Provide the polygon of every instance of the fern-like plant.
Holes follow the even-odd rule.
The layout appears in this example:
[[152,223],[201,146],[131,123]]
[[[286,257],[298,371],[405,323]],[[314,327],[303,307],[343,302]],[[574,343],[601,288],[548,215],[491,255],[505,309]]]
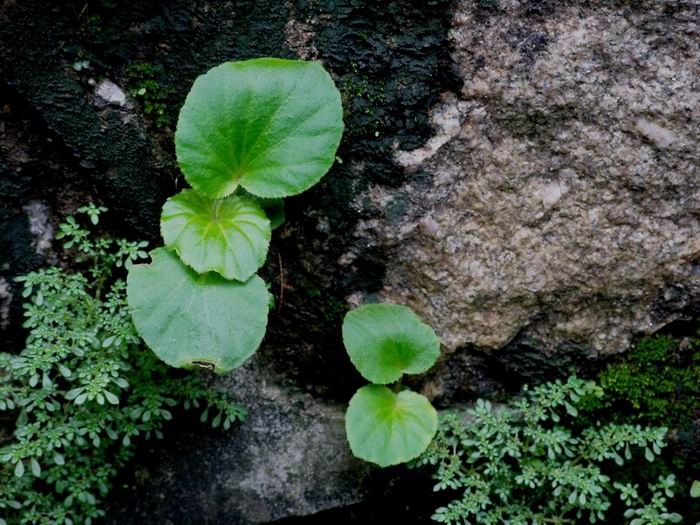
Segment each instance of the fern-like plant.
[[633,474],[632,480],[613,477],[622,465],[635,474],[640,470],[635,461],[654,462],[665,445],[666,428],[651,428],[628,424],[601,424],[579,430],[574,423],[582,399],[588,395],[602,395],[602,390],[595,383],[572,377],[566,383],[554,382],[526,390],[524,396],[508,406],[495,407],[489,401],[479,400],[471,410],[442,414],[438,434],[426,451],[412,466],[427,466],[434,471],[435,491],[450,491],[452,501],[436,510],[433,520],[449,525],[480,524],[544,525],[551,524],[610,523],[636,525],[659,525],[682,522],[681,516],[667,508],[673,495],[674,475],[666,474],[645,485]]
[[180,113],[175,139],[177,162],[192,188],[170,198],[163,207],[161,230],[166,247],[151,251],[151,263],[132,267],[128,280],[128,295],[134,321],[140,335],[159,357],[174,367],[206,367],[216,372],[227,372],[239,366],[253,354],[264,337],[270,300],[265,284],[255,273],[265,262],[273,226],[278,225],[283,214],[280,198],[299,194],[317,183],[332,165],[343,130],[341,97],[328,73],[316,62],[264,58],[222,64],[196,79]]
[[244,409],[230,400],[227,394],[207,389],[201,378],[191,374],[177,380],[166,366],[142,345],[131,320],[126,301],[126,284],[122,278],[123,268],[146,256],[146,243],[94,236],[83,224],[80,215],[87,215],[90,223],[97,224],[105,208],[90,205],[80,209],[79,217],[69,216],[57,235],[72,255],[71,266],[78,271],[73,273],[56,266],[39,270],[18,279],[23,285],[25,327],[29,332],[25,347],[18,355],[0,352],[0,414],[16,421],[13,435],[5,437],[0,432],[0,525],[87,525],[105,516],[104,503],[118,472],[134,454],[139,440],[163,437],[166,423],[173,418],[173,408],[178,405],[202,411],[202,421],[210,421],[213,426],[226,428],[245,415]]

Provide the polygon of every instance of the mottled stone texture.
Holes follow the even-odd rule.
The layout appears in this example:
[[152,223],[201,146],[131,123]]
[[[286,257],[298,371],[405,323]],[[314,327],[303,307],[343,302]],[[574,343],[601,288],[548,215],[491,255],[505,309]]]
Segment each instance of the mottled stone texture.
[[158,463],[153,475],[122,497],[128,498],[129,504],[121,503],[110,511],[110,523],[125,525],[159,524],[204,525],[264,523],[293,515],[304,515],[357,502],[366,496],[369,486],[365,482],[372,469],[368,464],[353,458],[345,442],[342,406],[321,402],[304,393],[276,385],[253,357],[251,362],[226,377],[218,386],[236,392],[241,402],[250,409],[245,422],[213,437],[201,431],[196,435],[184,435],[165,445],[157,453]]
[[[356,234],[390,250],[381,300],[410,304],[436,329],[449,350],[467,344],[490,349],[502,348],[518,334],[534,337],[550,348],[565,342],[586,343],[601,354],[626,350],[633,335],[652,331],[688,312],[700,300],[700,147],[700,1],[608,2],[540,2],[501,0],[497,8],[478,7],[476,2],[460,2],[452,30],[453,57],[464,83],[460,93],[447,93],[432,112],[436,135],[418,150],[397,151],[394,159],[408,171],[422,169],[430,174],[429,180],[412,181],[395,190],[374,186],[371,200],[383,216],[362,222]],[[397,216],[391,212],[399,205],[404,211]]]

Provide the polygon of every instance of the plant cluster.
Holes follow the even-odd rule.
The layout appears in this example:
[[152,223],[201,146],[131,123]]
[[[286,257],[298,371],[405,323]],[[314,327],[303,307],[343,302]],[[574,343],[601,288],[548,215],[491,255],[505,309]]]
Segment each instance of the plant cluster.
[[455,494],[454,500],[436,510],[433,520],[448,524],[494,524],[531,525],[589,523],[628,523],[632,525],[656,525],[681,522],[681,515],[667,510],[668,501],[673,495],[674,475],[663,475],[655,482],[641,486],[639,478],[631,482],[620,474],[620,466],[634,467],[634,457],[641,456],[653,463],[665,445],[666,428],[646,428],[630,424],[602,424],[578,430],[574,424],[582,397],[590,395],[602,396],[602,390],[595,383],[572,377],[566,382],[549,383],[524,392],[524,396],[508,406],[496,407],[487,401],[479,400],[473,409],[443,416],[435,440],[413,466],[429,466],[435,470],[435,491],[450,491]]
[[[355,456],[383,467],[402,463],[418,457],[427,447],[437,431],[438,421],[437,412],[425,397],[410,390],[401,388],[402,374],[418,374],[426,371],[434,364],[440,352],[440,342],[431,327],[421,322],[414,312],[403,306],[387,304],[372,304],[362,306],[347,313],[342,326],[343,340],[351,361],[364,378],[373,383],[359,389],[350,401],[346,416],[346,433],[352,451]],[[385,385],[394,383],[394,388],[390,389]]]
[[[687,496],[697,475],[697,465],[691,448],[684,443],[693,432],[700,410],[700,341],[695,337],[681,339],[665,335],[654,335],[640,340],[634,349],[619,358],[600,373],[598,379],[605,390],[605,395],[601,397],[586,396],[581,402],[579,424],[589,424],[598,420],[667,426],[671,430],[674,453],[663,456],[660,467],[650,465],[645,471],[675,472],[677,482],[677,491],[683,496]],[[683,497],[678,503],[685,515],[696,515],[700,510],[698,503]]]
[[698,348],[699,342],[694,339],[689,340],[687,348],[680,348],[679,340],[668,336],[658,335],[641,339],[635,349],[624,356],[622,361],[611,365],[600,374],[599,379],[607,394],[600,398],[587,398],[582,406],[583,410],[595,414],[605,411],[612,418],[632,418],[634,422],[659,424],[671,427],[677,427],[685,423],[700,411],[700,352]]
[[[0,412],[17,419],[14,434],[0,443],[0,525],[36,524],[65,525],[88,524],[104,515],[103,502],[118,471],[133,454],[139,439],[163,438],[164,423],[172,419],[175,406],[202,410],[202,421],[209,420],[214,427],[229,428],[232,422],[244,416],[244,410],[223,394],[208,390],[200,378],[193,376],[175,379],[155,356],[144,348],[132,324],[126,301],[126,284],[118,275],[122,268],[145,256],[146,243],[92,236],[76,217],[69,216],[57,235],[75,256],[75,264],[83,270],[79,273],[69,273],[58,267],[46,268],[18,278],[24,285],[24,326],[30,331],[24,348],[17,356],[0,352]],[[105,208],[91,205],[78,210],[96,225]]]
[[128,298],[136,328],[147,344],[164,362],[177,367],[205,367],[221,373],[237,368],[255,352],[265,334],[270,298],[266,285],[256,273],[265,261],[273,228],[282,218],[281,198],[298,194],[316,184],[333,164],[343,130],[341,97],[328,73],[316,62],[266,58],[220,64],[196,80],[180,113],[175,138],[177,161],[191,187],[166,201],[161,218],[161,232],[166,246],[150,252],[152,263],[133,266],[128,276]]
[[162,128],[172,125],[173,117],[167,103],[172,94],[172,88],[164,87],[161,80],[163,76],[161,67],[143,62],[134,62],[127,68],[126,73],[130,87],[130,94],[141,103],[145,114],[152,118],[157,127]]

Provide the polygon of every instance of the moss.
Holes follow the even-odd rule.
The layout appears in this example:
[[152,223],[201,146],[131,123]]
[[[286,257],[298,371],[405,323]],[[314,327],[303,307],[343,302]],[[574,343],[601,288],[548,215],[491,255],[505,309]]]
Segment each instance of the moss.
[[159,128],[165,128],[173,125],[176,119],[176,106],[168,103],[173,94],[173,89],[165,85],[163,78],[163,70],[161,66],[144,62],[134,62],[127,67],[126,76],[131,96],[140,103],[145,114],[152,119],[153,124]]
[[633,351],[628,354],[622,361],[611,365],[600,374],[599,379],[606,392],[603,398],[586,400],[586,411],[608,413],[611,419],[667,426],[671,428],[679,428],[689,423],[700,409],[700,339],[688,340],[684,343],[669,336],[659,335],[642,339]]
[[382,118],[384,112],[382,108],[385,97],[385,81],[381,79],[372,79],[365,73],[361,71],[357,62],[352,60],[351,65],[352,71],[345,75],[341,82],[341,90],[345,115],[345,120],[349,122],[348,129],[348,135],[355,137],[371,135],[369,136],[379,137],[384,126]]
[[[676,473],[678,494],[687,495],[692,482],[697,476],[698,441],[700,426],[700,338],[682,339],[665,335],[657,335],[641,339],[633,350],[603,370],[598,377],[605,394],[599,398],[588,397],[582,400],[578,421],[581,425],[612,422],[668,427],[672,438],[672,446],[663,456],[664,470]],[[676,502],[677,511],[685,516],[699,515],[700,506],[697,502],[684,498]],[[630,474],[634,477],[644,474],[657,475],[650,465],[641,466]]]

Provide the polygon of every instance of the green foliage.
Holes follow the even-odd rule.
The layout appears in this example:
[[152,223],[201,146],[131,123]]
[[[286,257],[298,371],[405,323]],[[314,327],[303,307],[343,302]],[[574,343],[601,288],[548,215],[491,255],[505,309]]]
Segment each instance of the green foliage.
[[620,475],[620,466],[637,473],[635,461],[655,462],[665,444],[666,428],[646,428],[630,424],[600,424],[580,429],[574,424],[582,398],[586,396],[602,396],[602,390],[595,383],[571,377],[566,383],[550,383],[525,391],[524,396],[511,405],[497,408],[487,401],[479,400],[474,408],[463,413],[452,413],[442,417],[436,438],[413,466],[429,466],[435,470],[435,491],[451,491],[455,497],[450,503],[437,509],[433,517],[436,522],[451,524],[496,524],[529,525],[589,523],[628,523],[632,525],[656,525],[681,522],[681,517],[667,509],[668,500],[673,496],[674,476],[666,475],[640,489],[638,477],[631,484]]
[[431,327],[423,323],[413,311],[404,306],[383,304],[370,304],[354,310],[346,315],[342,330],[344,343],[351,361],[366,380],[379,384],[387,384],[396,381],[404,374],[418,374],[426,371],[434,364],[440,353],[440,342]]
[[189,368],[195,366],[210,368],[216,372],[226,371],[236,368],[249,358],[262,341],[267,323],[269,296],[264,281],[256,275],[245,282],[229,281],[212,272],[199,274],[184,266],[172,252],[159,248],[151,252],[152,263],[134,266],[129,273],[130,305],[134,322],[142,337],[158,356],[171,366]]
[[[128,297],[138,331],[158,356],[173,366],[201,366],[223,373],[239,366],[259,347],[267,321],[267,307],[263,313],[260,304],[272,304],[264,283],[254,273],[264,264],[272,230],[284,221],[284,207],[280,198],[298,194],[317,183],[332,165],[343,130],[340,94],[320,63],[264,58],[222,64],[197,78],[180,113],[175,140],[178,163],[192,187],[166,201],[161,218],[161,230],[167,248],[178,256],[153,251],[153,264],[135,267],[128,281]],[[182,286],[175,290],[168,290],[174,280]],[[180,303],[185,296],[191,303]],[[222,278],[208,274],[218,272]]]
[[350,401],[346,417],[348,439],[354,455],[384,467],[405,462],[416,457],[426,449],[436,432],[438,423],[437,412],[425,397],[409,390],[393,393],[387,386],[372,384],[360,388]]
[[271,229],[273,230],[281,226],[285,221],[285,212],[283,199],[279,198],[263,198],[254,196],[242,190],[238,192],[256,202],[263,210],[270,222]]
[[175,142],[178,162],[188,182],[199,192],[211,198],[221,198],[232,194],[240,185],[254,195],[262,197],[285,197],[303,192],[318,182],[334,162],[343,129],[340,95],[329,75],[319,63],[268,58],[221,64],[196,80],[180,113]]
[[126,74],[130,88],[130,93],[132,97],[140,102],[146,115],[152,118],[157,128],[164,128],[173,124],[174,116],[167,102],[173,93],[173,88],[164,87],[162,80],[163,72],[162,67],[142,62],[135,62],[127,67]]
[[[75,217],[68,217],[58,234],[83,271],[71,274],[56,266],[40,270],[19,279],[24,285],[25,327],[30,331],[24,348],[17,356],[0,352],[0,410],[17,417],[15,433],[0,447],[0,524],[89,525],[93,520],[104,516],[102,505],[120,468],[131,458],[140,439],[163,438],[164,424],[171,420],[175,406],[203,410],[203,420],[210,420],[213,427],[229,428],[234,421],[244,416],[245,411],[222,394],[207,390],[201,379],[193,375],[176,380],[152,353],[144,349],[133,327],[126,303],[126,285],[119,275],[121,268],[147,256],[143,251],[146,244],[105,237],[93,238]],[[96,225],[104,208],[91,205],[78,210]]]
[[170,199],[164,205],[161,220],[161,231],[166,247],[175,251],[183,262],[201,274],[211,271],[217,272],[226,279],[245,281],[251,277],[265,261],[271,236],[270,222],[261,207],[255,200],[242,196],[233,196],[229,198],[213,201],[201,196],[193,190],[185,190]]
[[[598,420],[667,426],[679,437],[676,441],[676,454],[664,456],[663,470],[676,472],[678,493],[688,496],[693,480],[697,478],[697,464],[681,444],[683,435],[692,430],[700,410],[700,342],[697,337],[681,339],[663,335],[642,338],[633,350],[621,356],[600,373],[599,380],[607,395],[600,398],[584,397],[580,406],[581,416],[578,423],[589,423]],[[699,513],[700,507],[696,502],[685,499],[679,503],[683,505],[683,513],[689,515]]]
[[398,380],[393,391],[376,383],[360,388],[352,398],[346,416],[346,433],[352,451],[355,456],[377,464],[382,467],[403,463],[419,456],[426,448],[437,431],[437,413],[428,400],[423,396],[408,390],[401,391],[400,382],[402,375],[422,373],[432,366],[439,355],[439,340],[431,328],[421,322],[417,315],[408,308],[400,305],[363,305],[346,314],[342,329],[344,343],[352,362],[366,379],[383,384]]
[[631,418],[634,422],[659,424],[675,428],[687,421],[696,411],[700,410],[700,354],[697,350],[698,341],[692,341],[689,350],[692,354],[688,360],[681,359],[679,348],[679,340],[666,336],[654,336],[642,339],[634,350],[625,355],[622,361],[609,367],[601,373],[599,379],[606,392],[606,396],[599,398],[586,398],[582,407],[586,412],[599,413],[604,410],[611,418],[619,420]]

